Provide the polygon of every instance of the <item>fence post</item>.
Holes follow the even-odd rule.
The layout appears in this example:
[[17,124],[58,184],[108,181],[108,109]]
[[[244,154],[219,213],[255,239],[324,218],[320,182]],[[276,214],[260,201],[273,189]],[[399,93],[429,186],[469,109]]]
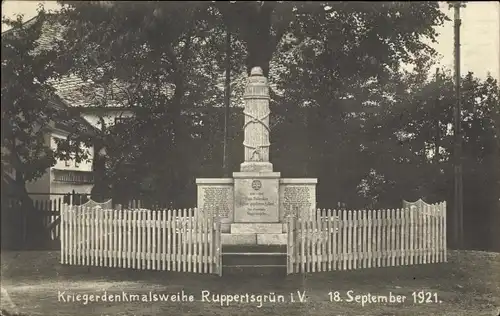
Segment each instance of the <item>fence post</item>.
[[63,264],[64,264],[65,252],[65,246],[64,235],[65,227],[64,229],[65,219],[65,213],[63,208],[59,208],[60,212],[60,234],[59,232],[61,249],[60,254],[60,263]]
[[20,206],[22,225],[22,248],[23,250],[26,246],[27,242],[27,218],[25,209],[24,205],[25,204],[21,202],[21,208]]
[[295,217],[291,214],[290,214],[286,217],[287,221],[287,232],[288,236],[287,255],[287,274],[289,274],[295,272],[294,269],[294,252],[295,244],[294,223]]
[[216,248],[218,271],[218,275],[221,276],[223,271],[222,264],[222,258],[221,231],[221,220],[219,216],[220,215],[217,215],[216,220],[216,242],[217,248]]
[[447,212],[446,201],[444,201],[441,206],[442,216],[443,216],[442,219],[444,227],[443,232],[443,238],[442,238],[444,242],[443,249],[444,247],[444,262],[447,262]]

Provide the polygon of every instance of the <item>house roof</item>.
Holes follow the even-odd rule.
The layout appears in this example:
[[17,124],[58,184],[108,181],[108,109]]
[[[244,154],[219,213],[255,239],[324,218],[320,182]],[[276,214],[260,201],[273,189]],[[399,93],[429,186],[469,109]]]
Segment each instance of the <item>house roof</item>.
[[[134,104],[129,104],[127,84],[116,80],[112,81],[108,86],[97,85],[83,79],[75,74],[71,73],[58,78],[50,80],[50,84],[55,88],[57,94],[61,101],[71,108],[126,108],[131,109],[135,108]],[[42,26],[42,33],[38,41],[39,45],[38,49],[48,50],[54,47],[57,40],[63,36],[64,30],[64,26],[58,22],[56,18],[58,15],[55,13],[46,14],[46,18]],[[174,86],[165,86],[164,93],[168,96],[173,96],[174,90]],[[26,21],[25,25],[33,24],[40,16],[36,16],[30,20]],[[235,102],[230,107],[239,107],[239,102]],[[14,30],[10,29],[2,33],[2,36]],[[242,77],[235,80],[246,80],[246,76]],[[219,88],[224,89],[222,81]]]
[[[102,101],[106,100],[106,106],[119,107],[128,106],[124,103],[125,98],[123,86],[114,81],[109,87],[104,88],[93,85],[92,82],[86,81],[74,74],[70,73],[58,79],[53,79],[48,82],[55,88],[56,93],[62,102],[71,107],[101,107],[105,103]],[[42,28],[42,32],[38,40],[38,50],[49,50],[55,47],[57,40],[63,36],[64,30],[64,26],[57,21],[57,14],[52,13],[45,14],[46,18],[43,23]],[[31,26],[41,17],[38,15],[28,21],[24,22],[24,26]],[[2,36],[13,34],[16,29],[10,29],[2,33]]]
[[[70,132],[76,131],[94,134],[98,130],[87,121],[79,115],[75,115],[69,111],[68,112],[68,116],[55,122],[57,128]],[[54,42],[54,36],[59,36],[63,30],[59,27],[55,26],[51,23],[44,23],[42,26],[42,36],[38,39],[39,45],[37,49],[50,49]],[[49,106],[63,110],[68,110],[71,105],[56,86],[56,96],[49,102]],[[2,33],[2,38],[5,36],[15,36],[16,29],[12,28]],[[24,26],[30,26],[34,24],[40,16],[37,16],[24,23]],[[43,34],[52,34],[51,37],[44,36]]]
[[[104,93],[100,92],[98,87],[93,86],[90,82],[86,82],[74,74],[68,74],[60,79],[52,81],[51,83],[59,97],[71,107],[95,107],[101,105],[104,99]],[[124,106],[119,102],[115,100],[110,102],[106,102],[106,105],[119,106]]]
[[85,119],[81,115],[77,113],[72,112],[66,103],[61,100],[57,95],[56,98],[50,104],[51,106],[60,108],[63,110],[67,111],[68,116],[55,122],[55,128],[63,130],[68,132],[79,133],[86,133],[94,135],[98,132],[98,129],[92,125]]

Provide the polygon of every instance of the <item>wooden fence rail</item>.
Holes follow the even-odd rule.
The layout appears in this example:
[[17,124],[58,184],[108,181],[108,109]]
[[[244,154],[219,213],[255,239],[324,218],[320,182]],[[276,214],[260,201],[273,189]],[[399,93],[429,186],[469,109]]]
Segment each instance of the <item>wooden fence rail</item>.
[[22,244],[30,243],[30,240],[34,240],[48,242],[59,241],[59,218],[60,210],[66,205],[62,197],[49,200],[31,200],[29,204],[23,203],[21,200],[7,197],[2,203],[2,211],[5,217],[4,220],[10,223],[10,225],[15,227],[16,233],[5,237],[14,240]]
[[347,270],[363,268],[395,266],[447,262],[446,227],[446,202],[436,204],[427,205],[420,209],[398,209],[374,211],[370,210],[353,211],[349,210],[329,210],[319,211],[317,216],[313,218],[288,218],[288,273],[329,271],[334,270]]
[[46,216],[43,216],[43,222],[42,224],[47,230],[51,240],[59,240],[60,236],[59,237],[60,230],[58,226],[60,223],[60,211],[66,204],[62,198],[57,198],[50,200],[34,200],[33,203],[35,209],[39,212],[44,212]]
[[221,274],[221,255],[220,222],[194,209],[152,211],[144,209],[135,210],[129,209],[116,210],[79,207],[64,208],[61,213],[61,264],[128,268],[139,269]]

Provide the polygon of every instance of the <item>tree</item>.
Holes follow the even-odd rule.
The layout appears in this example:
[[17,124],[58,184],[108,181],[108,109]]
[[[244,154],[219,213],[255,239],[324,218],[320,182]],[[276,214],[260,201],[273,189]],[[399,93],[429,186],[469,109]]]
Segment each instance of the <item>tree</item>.
[[[403,199],[414,200],[421,198],[431,203],[445,200],[449,201],[447,209],[452,210],[453,190],[453,137],[452,133],[453,119],[453,108],[455,100],[452,74],[444,72],[429,80],[422,80],[422,73],[409,74],[394,81],[398,87],[390,103],[386,103],[376,114],[370,118],[368,132],[373,135],[366,144],[372,158],[372,166],[382,178],[382,182],[372,183],[371,190],[378,193],[380,207],[388,207],[397,203]],[[463,129],[464,141],[463,147],[464,185],[464,217],[466,241],[469,248],[494,249],[495,229],[498,224],[498,200],[500,196],[498,188],[500,181],[498,132],[495,119],[499,112],[498,101],[499,96],[497,81],[490,77],[485,80],[480,80],[469,73],[462,78]],[[449,211],[449,217],[454,215]]]
[[[440,11],[437,3],[424,2],[414,3],[386,2],[382,3],[312,2],[305,3],[278,1],[240,1],[238,2],[215,2],[215,6],[222,14],[225,22],[246,44],[248,54],[246,63],[248,71],[255,66],[263,67],[266,77],[274,53],[284,36],[291,33],[300,42],[308,38],[317,39],[322,38],[322,43],[331,55],[342,56],[336,51],[354,48],[355,53],[375,52],[377,62],[391,60],[397,64],[399,59],[407,62],[420,50],[429,51],[429,47],[422,42],[422,36],[435,41],[436,34],[432,27],[441,24],[446,16]],[[361,55],[360,62],[366,61],[365,56]],[[347,64],[346,67],[352,67],[356,64]],[[325,23],[329,24],[328,28],[323,27]]]
[[[85,28],[86,34],[82,29],[72,35],[79,35],[106,48],[108,56],[115,54],[131,43],[146,42],[161,42],[168,45],[181,34],[201,20],[216,22],[217,12],[222,13],[222,20],[233,34],[246,45],[246,61],[247,71],[256,66],[263,67],[267,76],[270,63],[282,40],[292,34],[298,44],[308,40],[321,41],[325,52],[320,57],[334,60],[348,52],[356,63],[345,64],[345,71],[355,71],[365,63],[372,63],[371,71],[388,66],[393,69],[403,62],[410,62],[416,58],[417,53],[432,53],[432,49],[422,41],[426,38],[434,41],[437,34],[433,27],[442,24],[446,17],[439,9],[438,4],[427,2],[411,3],[389,2],[368,4],[364,3],[324,2],[305,3],[274,1],[206,2],[172,3],[116,3],[103,1],[78,3],[61,1],[74,9],[73,19],[95,26],[99,23],[99,28]],[[120,28],[116,28],[117,24],[103,21],[120,21]],[[102,25],[107,25],[106,30],[102,29]]]
[[[85,158],[85,152],[79,150],[80,144],[75,143],[63,149],[54,150],[50,147],[50,143],[47,137],[47,131],[57,123],[63,123],[72,128],[83,131],[78,120],[71,120],[71,116],[57,98],[49,81],[58,75],[54,64],[57,53],[53,50],[40,47],[39,40],[46,15],[42,8],[36,18],[27,23],[23,23],[21,15],[14,20],[3,17],[3,22],[13,28],[2,35],[2,162],[2,176],[5,182],[14,185],[15,189],[23,198],[27,198],[25,185],[27,181],[35,180],[45,173],[47,169],[55,164],[57,155],[67,156],[76,154],[78,161]],[[11,170],[15,171],[15,175],[11,174]]]
[[[422,41],[423,37],[434,38],[433,26],[442,23],[444,17],[435,3],[401,4],[397,3],[365,5],[329,3],[265,2],[200,2],[180,3],[68,2],[69,8],[63,15],[68,30],[64,44],[72,63],[72,68],[84,77],[103,82],[116,78],[124,82],[135,97],[136,103],[154,110],[155,115],[162,116],[156,131],[165,131],[165,139],[160,142],[168,153],[167,163],[171,162],[169,174],[162,175],[176,185],[169,190],[174,197],[186,190],[182,182],[192,177],[184,165],[189,161],[186,143],[195,122],[194,116],[183,118],[182,112],[195,106],[209,106],[222,103],[222,90],[215,88],[223,72],[224,36],[227,27],[233,35],[232,51],[234,61],[247,59],[243,65],[233,64],[236,75],[242,65],[247,71],[259,64],[268,74],[269,63],[274,64],[268,75],[277,88],[285,93],[278,97],[279,91],[272,91],[274,119],[279,117],[278,122],[290,121],[295,112],[289,108],[309,102],[322,105],[320,117],[326,119],[319,126],[327,127],[338,119],[334,105],[338,100],[357,93],[356,87],[384,72],[377,79],[382,80],[388,77],[387,73],[398,68],[401,61],[409,62],[415,59],[412,55],[418,52],[427,57],[433,53]],[[338,134],[340,130],[327,132],[317,129],[317,133]],[[215,136],[214,131],[206,131],[202,137]],[[170,95],[161,92],[166,86],[171,87]],[[332,66],[332,60],[337,60],[341,68]],[[308,133],[310,141],[316,138],[315,133]],[[330,156],[326,154],[323,165]]]
[[[287,157],[294,157],[304,165],[289,168],[311,176],[321,175],[325,178],[318,187],[318,194],[326,205],[347,202],[351,205],[363,204],[356,188],[364,176],[370,174],[372,158],[366,154],[366,137],[372,137],[367,121],[378,108],[384,109],[388,102],[388,96],[391,92],[394,80],[398,80],[401,64],[405,63],[429,67],[435,52],[421,41],[425,37],[434,40],[436,35],[432,26],[441,24],[445,19],[436,4],[371,3],[323,3],[313,11],[314,6],[304,6],[304,10],[310,9],[307,14],[297,14],[290,24],[285,37],[279,44],[271,62],[270,77],[277,87],[274,99],[273,113],[283,122],[283,136],[278,142],[291,142],[286,146],[281,147],[279,155],[289,164]],[[306,129],[298,131],[297,124],[306,124]],[[297,146],[297,139],[303,135],[301,148]],[[291,132],[298,136],[289,138]],[[307,122],[299,123],[303,117]],[[417,16],[409,16],[418,11]],[[279,167],[286,168],[286,164]]]
[[[94,15],[96,8],[89,4],[71,2],[69,8],[60,15],[60,21],[67,31],[62,44],[68,54],[59,60],[67,67],[64,72],[73,73],[93,83],[86,90],[114,91],[116,87],[126,93],[110,96],[113,100],[102,97],[96,104],[113,103],[131,107],[140,115],[135,117],[134,124],[141,127],[141,153],[135,161],[135,165],[151,166],[152,161],[146,160],[155,157],[154,169],[141,174],[149,174],[162,180],[161,189],[163,197],[179,198],[187,191],[185,187],[190,181],[186,162],[192,153],[186,145],[191,139],[199,119],[195,109],[221,104],[224,88],[217,82],[223,73],[224,39],[225,30],[216,12],[202,12],[205,7],[190,4],[170,3],[128,3],[100,9],[102,15]],[[128,18],[132,12],[141,13],[141,18]],[[237,58],[239,50],[236,42],[233,49]],[[117,29],[116,24],[126,27]]]

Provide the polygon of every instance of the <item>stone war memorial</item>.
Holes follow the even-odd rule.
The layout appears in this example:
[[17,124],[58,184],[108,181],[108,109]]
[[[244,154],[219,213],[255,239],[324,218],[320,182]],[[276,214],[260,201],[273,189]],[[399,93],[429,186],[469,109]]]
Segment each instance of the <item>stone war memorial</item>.
[[128,208],[108,209],[104,205],[98,209],[95,204],[75,207],[64,207],[61,211],[61,264],[90,265],[198,273],[223,274],[223,269],[261,273],[284,271],[288,274],[447,262],[446,225],[446,202],[429,204],[419,200],[413,203],[403,201],[403,208],[379,210],[317,209],[316,200],[317,179],[305,178],[282,178],[280,172],[274,170],[270,159],[269,86],[261,68],[254,67],[248,78],[244,96],[244,160],[230,178],[197,178],[197,209],[157,210]]
[[218,217],[221,219],[222,244],[231,245],[287,245],[287,229],[286,220],[287,216],[301,217],[311,215],[316,206],[316,189],[317,179],[309,178],[281,178],[280,172],[274,171],[270,158],[270,134],[269,119],[270,115],[269,102],[269,84],[260,67],[254,67],[247,81],[244,97],[244,140],[243,144],[244,154],[244,161],[240,166],[240,171],[233,173],[233,178],[196,178],[197,188],[197,208]]

